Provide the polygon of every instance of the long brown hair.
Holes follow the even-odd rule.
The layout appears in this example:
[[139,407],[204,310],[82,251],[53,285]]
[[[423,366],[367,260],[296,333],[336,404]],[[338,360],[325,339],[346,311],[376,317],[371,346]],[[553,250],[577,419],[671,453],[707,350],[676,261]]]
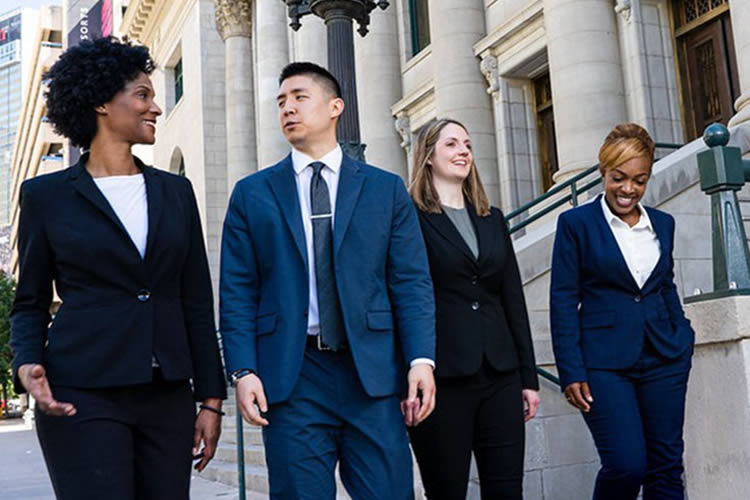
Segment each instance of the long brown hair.
[[[441,213],[442,210],[439,197],[433,183],[433,173],[429,161],[433,154],[441,132],[448,124],[454,124],[469,132],[464,125],[457,120],[447,119],[435,119],[424,125],[418,133],[413,149],[413,169],[409,192],[415,204],[419,210],[429,213]],[[470,166],[469,174],[464,181],[462,187],[463,194],[471,202],[478,216],[486,216],[490,214],[490,206],[472,155],[472,162]]]

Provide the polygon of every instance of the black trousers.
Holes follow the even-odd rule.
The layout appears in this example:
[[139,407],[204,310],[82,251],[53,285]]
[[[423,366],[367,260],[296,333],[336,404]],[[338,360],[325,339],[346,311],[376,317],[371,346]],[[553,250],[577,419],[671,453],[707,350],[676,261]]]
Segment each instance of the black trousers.
[[476,458],[482,500],[522,500],[522,488],[525,436],[521,381],[519,372],[496,372],[485,362],[477,374],[467,377],[437,379],[437,404],[433,414],[418,426],[409,429],[410,439],[417,459],[428,500],[462,500],[466,498],[472,450]]
[[195,407],[189,382],[168,382],[158,379],[153,383],[134,386],[100,389],[79,389],[64,387],[52,387],[54,397],[60,401],[73,403],[78,410],[74,417],[53,417],[36,411],[37,432],[57,500],[188,500],[195,415]]

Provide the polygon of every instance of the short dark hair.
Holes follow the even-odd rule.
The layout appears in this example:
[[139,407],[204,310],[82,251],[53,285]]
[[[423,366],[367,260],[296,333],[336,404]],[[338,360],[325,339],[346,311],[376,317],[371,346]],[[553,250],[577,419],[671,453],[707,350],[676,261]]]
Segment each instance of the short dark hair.
[[45,93],[47,108],[47,116],[57,132],[67,138],[75,145],[88,149],[97,132],[96,114],[95,108],[110,101],[114,96],[125,88],[126,84],[134,80],[142,73],[149,75],[153,72],[155,65],[146,47],[134,45],[128,41],[121,41],[113,37],[87,40],[66,50],[48,71],[42,77],[48,81],[48,89]]
[[308,62],[293,62],[284,67],[279,78],[279,86],[287,79],[296,76],[302,75],[309,76],[318,83],[324,87],[324,89],[337,98],[341,98],[342,94],[340,85],[336,78],[326,69],[314,63]]

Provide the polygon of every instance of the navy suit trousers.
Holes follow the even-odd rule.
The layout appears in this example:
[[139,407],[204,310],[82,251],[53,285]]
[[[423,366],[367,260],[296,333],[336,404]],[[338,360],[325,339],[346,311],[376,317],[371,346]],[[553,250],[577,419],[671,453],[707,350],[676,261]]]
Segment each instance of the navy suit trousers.
[[400,399],[396,395],[377,398],[368,396],[361,384],[350,353],[345,350],[336,352],[322,351],[307,346],[300,375],[289,398],[281,403],[270,405],[267,415],[270,424],[262,430],[269,473],[270,498],[276,500],[334,500],[336,496],[335,468],[338,461],[341,481],[352,498],[358,500],[413,500],[412,462],[404,421],[399,408]]
[[589,413],[583,415],[593,437],[601,459],[601,467],[596,480],[593,500],[635,500],[643,485],[643,500],[684,500],[684,494],[682,457],[684,448],[683,428],[688,377],[691,366],[692,348],[678,358],[670,360],[659,355],[647,341],[644,349],[635,365],[625,370],[588,370],[588,381],[594,400]]

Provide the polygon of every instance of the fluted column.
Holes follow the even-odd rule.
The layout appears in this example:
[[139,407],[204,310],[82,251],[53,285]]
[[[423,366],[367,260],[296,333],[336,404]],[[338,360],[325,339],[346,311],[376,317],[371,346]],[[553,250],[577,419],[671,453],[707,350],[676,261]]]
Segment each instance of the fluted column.
[[227,148],[227,178],[229,193],[240,178],[257,170],[253,76],[253,63],[251,37],[252,27],[251,22],[252,4],[251,0],[215,0],[217,29],[225,44],[226,63],[225,68]]
[[750,3],[746,0],[729,0],[730,14],[739,74],[739,79],[741,94],[740,98],[736,101],[735,106],[737,113],[729,122],[729,126],[736,126],[750,121],[750,28]]
[[454,118],[465,124],[472,139],[475,160],[488,195],[493,205],[499,205],[499,181],[491,100],[486,91],[486,84],[473,49],[474,44],[485,36],[484,0],[442,0],[429,3],[429,8],[433,70],[435,85],[435,101],[436,113],[439,118]]
[[256,72],[258,97],[257,101],[258,151],[258,166],[262,168],[272,165],[288,153],[289,147],[280,129],[275,97],[278,91],[278,78],[283,68],[289,61],[288,22],[284,3],[278,0],[256,2],[255,34],[257,55]]
[[543,0],[544,19],[548,43],[548,55],[554,107],[557,147],[560,170],[555,176],[556,181],[562,181],[591,166],[597,162],[598,151],[607,133],[618,123],[625,121],[627,117],[614,6],[612,0]]
[[374,10],[371,15],[370,33],[365,37],[355,36],[355,52],[357,64],[357,81],[361,134],[362,140],[367,146],[366,154],[368,162],[407,178],[407,165],[404,151],[400,146],[401,139],[393,124],[393,117],[390,110],[392,105],[402,97],[397,18],[395,8],[392,6],[384,11],[379,9]]

